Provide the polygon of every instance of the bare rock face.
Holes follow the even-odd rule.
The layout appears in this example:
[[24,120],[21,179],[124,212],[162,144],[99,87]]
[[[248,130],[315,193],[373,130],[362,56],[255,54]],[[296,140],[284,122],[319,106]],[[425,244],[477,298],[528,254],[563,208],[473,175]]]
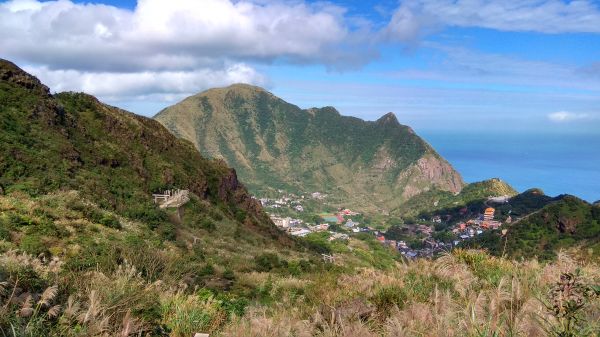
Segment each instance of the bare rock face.
[[447,161],[431,156],[427,156],[417,160],[417,165],[423,177],[429,180],[443,190],[447,190],[454,193],[459,193],[464,185],[464,181],[462,179],[451,166]]
[[403,185],[402,197],[406,200],[429,190],[433,187],[454,193],[460,192],[465,184],[460,175],[453,169],[451,165],[444,160],[433,154],[428,154],[419,159],[399,176],[398,181],[398,185]]
[[558,220],[557,229],[562,233],[566,233],[573,234],[576,232],[576,228],[579,222],[577,219],[564,217],[560,217]]

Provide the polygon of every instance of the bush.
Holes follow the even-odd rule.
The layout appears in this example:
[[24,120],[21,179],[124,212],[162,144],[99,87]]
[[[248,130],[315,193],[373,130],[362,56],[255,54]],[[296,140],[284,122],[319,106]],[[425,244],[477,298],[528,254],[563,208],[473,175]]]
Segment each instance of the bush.
[[131,208],[124,214],[129,218],[143,222],[147,224],[150,229],[155,229],[165,222],[168,222],[168,218],[167,214],[163,211],[149,204],[141,204],[134,208]]
[[165,240],[170,241],[175,241],[176,239],[176,230],[174,225],[170,223],[164,223],[159,225],[156,229],[157,233]]
[[109,214],[105,214],[100,220],[101,221],[97,222],[107,227],[115,229],[122,229],[122,227],[120,221],[114,216]]
[[202,277],[211,276],[215,274],[215,272],[214,267],[210,264],[206,264],[205,266],[201,268],[198,272],[198,276]]
[[208,218],[204,218],[200,223],[200,226],[204,229],[210,232],[212,232],[216,229],[216,225],[215,224],[212,220]]
[[238,209],[235,213],[235,218],[237,221],[243,223],[246,218],[246,212],[244,210]]
[[280,260],[277,254],[273,253],[264,253],[255,257],[256,270],[262,272],[267,272],[280,267],[284,265],[287,266],[287,262]]
[[235,280],[235,273],[230,269],[226,269],[223,273],[222,277],[227,280]]
[[48,253],[47,245],[43,241],[41,236],[35,234],[31,234],[23,237],[21,240],[19,247],[24,251],[32,255],[37,256],[41,254],[47,255]]
[[217,210],[212,210],[210,213],[210,217],[216,221],[220,221],[224,218],[223,217]]
[[408,299],[407,293],[405,289],[396,285],[392,285],[379,288],[375,293],[371,299],[371,301],[377,308],[377,310],[385,315],[389,315],[389,314],[394,307],[399,307],[397,308],[402,309],[406,303]]
[[97,269],[104,272],[114,270],[121,257],[120,250],[106,243],[97,243],[91,239],[86,239],[79,243],[82,248],[78,255],[68,259],[65,265],[65,269],[72,271],[84,271],[93,269]]
[[31,218],[17,214],[13,213],[9,213],[8,217],[8,221],[10,225],[18,227],[28,226],[35,225],[35,222]]
[[1,223],[0,224],[0,240],[10,241],[11,239],[11,233],[9,229]]

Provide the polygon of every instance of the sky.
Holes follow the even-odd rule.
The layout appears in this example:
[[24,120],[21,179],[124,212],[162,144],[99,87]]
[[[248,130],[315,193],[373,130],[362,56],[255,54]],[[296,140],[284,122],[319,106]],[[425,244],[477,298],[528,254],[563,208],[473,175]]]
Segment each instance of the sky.
[[[498,134],[600,135],[600,2],[589,0],[381,0],[318,1],[306,0],[124,0],[54,1],[13,0],[0,2],[0,57],[10,60],[37,76],[54,91],[84,91],[95,95],[105,102],[149,117],[188,96],[210,88],[243,82],[261,86],[299,107],[334,106],[343,114],[373,120],[392,110],[401,122],[424,134],[449,133],[461,135],[483,130]],[[600,156],[600,150],[590,148],[587,154]],[[593,177],[600,181],[600,174],[596,170]]]

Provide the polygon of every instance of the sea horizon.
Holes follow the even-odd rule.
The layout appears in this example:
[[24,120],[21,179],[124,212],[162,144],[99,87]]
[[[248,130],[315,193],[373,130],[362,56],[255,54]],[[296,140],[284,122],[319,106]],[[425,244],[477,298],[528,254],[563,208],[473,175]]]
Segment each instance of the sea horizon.
[[417,133],[433,146],[436,151],[453,165],[468,183],[494,178],[501,178],[521,193],[530,188],[541,188],[547,195],[554,196],[562,194],[571,194],[589,202],[600,201],[600,133],[578,133],[566,131],[521,131],[509,132],[497,130],[483,131],[417,130]]

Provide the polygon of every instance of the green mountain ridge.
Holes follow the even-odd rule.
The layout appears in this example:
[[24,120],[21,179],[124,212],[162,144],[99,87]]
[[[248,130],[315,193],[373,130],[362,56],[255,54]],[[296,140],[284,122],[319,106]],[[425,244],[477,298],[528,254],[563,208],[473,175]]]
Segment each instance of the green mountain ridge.
[[426,217],[427,218],[433,215],[445,214],[447,212],[454,213],[463,207],[475,204],[482,204],[485,199],[489,197],[502,196],[514,196],[518,194],[510,185],[498,178],[493,178],[487,180],[468,184],[458,193],[451,193],[446,191],[432,190],[418,195],[399,207],[396,211],[399,214],[406,216],[416,216],[420,218]]
[[223,158],[230,166],[235,167],[241,179],[246,182],[252,192],[258,193],[265,188],[281,189],[304,193],[317,191],[328,194],[342,205],[357,206],[370,210],[394,209],[416,196],[427,191],[436,190],[458,193],[465,184],[458,173],[409,127],[400,124],[393,113],[388,113],[376,121],[371,122],[352,117],[342,116],[334,107],[314,108],[303,110],[276,97],[263,89],[248,85],[238,84],[224,88],[212,89],[190,97],[158,113],[155,118],[177,136],[193,143],[203,155],[213,158]]
[[503,229],[507,230],[506,236],[502,236],[501,231],[490,231],[467,242],[466,247],[475,248],[484,248],[496,255],[506,254],[511,257],[531,257],[536,256],[541,259],[553,259],[559,250],[578,248],[581,254],[590,255],[597,259],[600,254],[600,208],[574,196],[568,195],[562,195],[552,198],[539,193],[540,190],[532,189],[516,197],[524,208],[528,205],[527,214],[521,219],[511,224],[503,225]]

